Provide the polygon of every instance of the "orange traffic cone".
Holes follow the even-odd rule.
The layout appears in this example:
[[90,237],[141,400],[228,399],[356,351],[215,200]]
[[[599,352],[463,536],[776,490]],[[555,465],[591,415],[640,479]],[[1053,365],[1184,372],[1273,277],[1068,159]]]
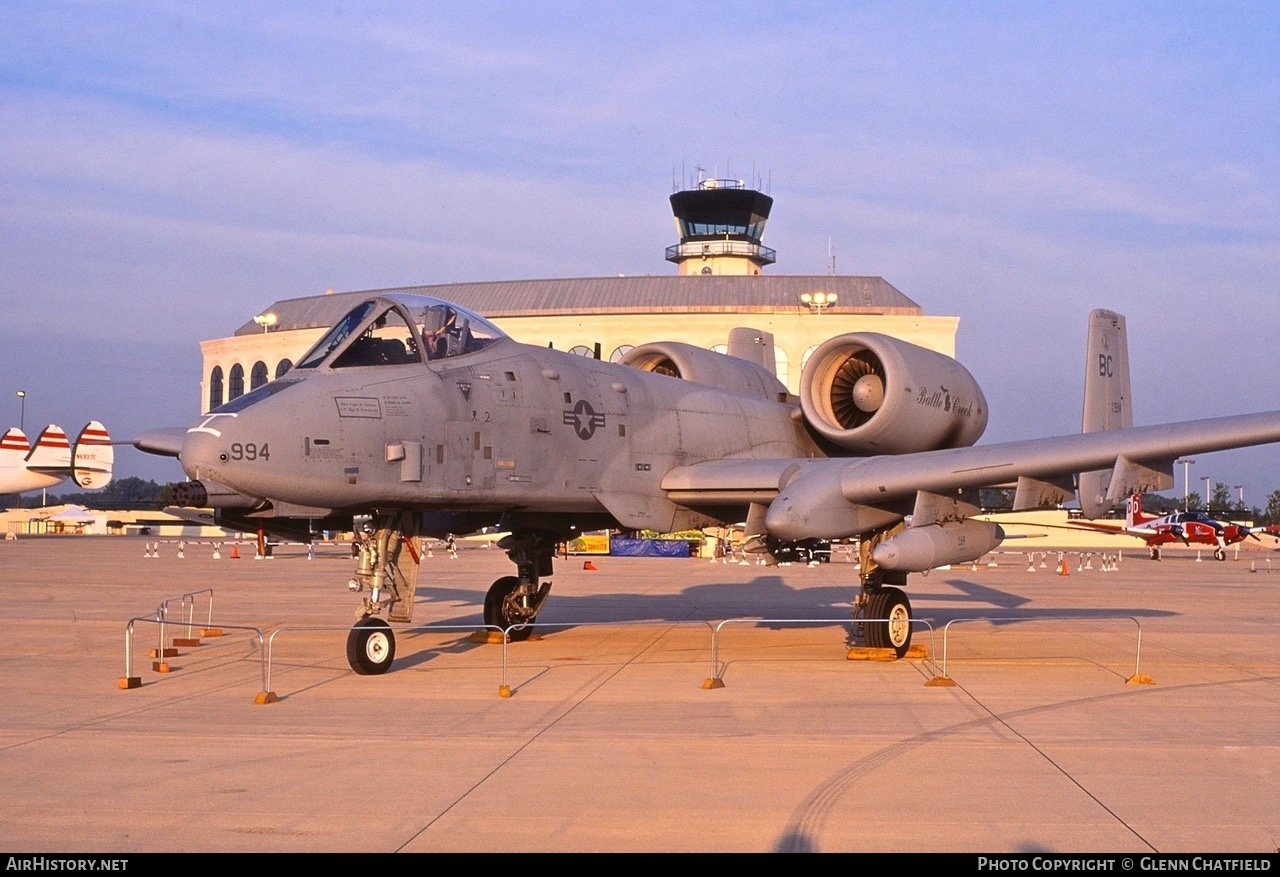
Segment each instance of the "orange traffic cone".
[[232,550],[229,558],[235,559],[239,559],[238,543],[233,543]]
[[1065,576],[1069,575],[1067,563],[1064,558],[1060,563],[1059,570],[1059,576]]
[[588,560],[584,562],[583,569],[586,570],[598,570],[594,563]]

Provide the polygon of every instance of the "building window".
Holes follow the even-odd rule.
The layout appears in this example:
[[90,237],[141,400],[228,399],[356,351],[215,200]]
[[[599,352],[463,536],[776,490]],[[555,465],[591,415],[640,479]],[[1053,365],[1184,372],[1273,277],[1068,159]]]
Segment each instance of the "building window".
[[209,388],[208,411],[220,406],[223,401],[223,372],[221,366],[215,366],[210,373],[209,384]]
[[264,385],[268,382],[268,373],[266,363],[259,361],[252,366],[250,390],[255,389]]
[[275,371],[275,377],[278,378],[282,376],[292,368],[292,362],[288,359],[282,359],[278,364]]
[[613,363],[618,363],[633,349],[633,345],[621,345],[614,350],[610,357],[609,361]]
[[585,345],[576,345],[567,352],[573,354],[588,357],[593,357],[594,353],[593,349]]
[[228,401],[233,400],[244,394],[244,371],[243,366],[237,363],[231,369],[229,375]]

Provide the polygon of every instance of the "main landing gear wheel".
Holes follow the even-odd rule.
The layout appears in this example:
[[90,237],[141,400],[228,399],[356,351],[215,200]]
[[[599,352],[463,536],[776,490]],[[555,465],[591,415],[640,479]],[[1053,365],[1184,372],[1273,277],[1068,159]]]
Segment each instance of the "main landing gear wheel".
[[[505,576],[495,581],[486,594],[483,615],[485,625],[499,628],[505,630],[513,625],[530,620],[516,615],[512,612],[507,599],[519,586],[519,579],[515,576]],[[510,629],[509,640],[515,642],[527,640],[532,632],[532,627],[527,627]]]
[[346,648],[349,665],[359,675],[379,675],[385,673],[391,666],[395,653],[395,641],[391,628],[384,619],[373,617],[365,617],[355,624],[349,634]]
[[905,593],[898,588],[888,587],[874,590],[870,594],[865,618],[869,619],[866,627],[867,645],[874,648],[892,648],[900,659],[909,649],[912,632],[910,604]]
[[1154,546],[1150,548],[1150,559],[1152,560],[1159,561],[1161,558],[1161,552],[1159,548]]
[[1225,550],[1220,547],[1215,549],[1214,554],[1214,558],[1218,561],[1225,561],[1227,556]]

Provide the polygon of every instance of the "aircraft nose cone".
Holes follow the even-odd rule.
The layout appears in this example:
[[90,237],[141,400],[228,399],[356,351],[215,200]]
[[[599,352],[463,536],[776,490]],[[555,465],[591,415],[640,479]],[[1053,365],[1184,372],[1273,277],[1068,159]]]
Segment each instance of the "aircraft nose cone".
[[193,429],[186,433],[179,458],[185,473],[193,479],[208,478],[219,466],[218,439],[209,433]]

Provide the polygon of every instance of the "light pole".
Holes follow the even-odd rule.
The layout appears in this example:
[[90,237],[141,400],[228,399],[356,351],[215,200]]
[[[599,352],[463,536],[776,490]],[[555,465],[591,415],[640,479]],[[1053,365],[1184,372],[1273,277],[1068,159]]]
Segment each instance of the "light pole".
[[20,430],[25,431],[25,405],[26,391],[19,389],[16,394],[20,401]]
[[1184,510],[1187,510],[1189,499],[1189,465],[1196,462],[1194,459],[1184,458],[1183,459],[1175,460],[1174,465],[1182,464],[1184,467]]
[[824,308],[829,307],[837,303],[838,297],[835,293],[829,293],[819,292],[812,294],[806,292],[800,295],[800,299],[803,304],[819,314],[821,314]]
[[1204,508],[1206,512],[1209,510],[1210,504],[1210,476],[1203,476],[1202,479],[1205,483]]
[[1238,502],[1240,510],[1245,508],[1243,498],[1243,485],[1234,485],[1235,489],[1237,489],[1238,493]]

